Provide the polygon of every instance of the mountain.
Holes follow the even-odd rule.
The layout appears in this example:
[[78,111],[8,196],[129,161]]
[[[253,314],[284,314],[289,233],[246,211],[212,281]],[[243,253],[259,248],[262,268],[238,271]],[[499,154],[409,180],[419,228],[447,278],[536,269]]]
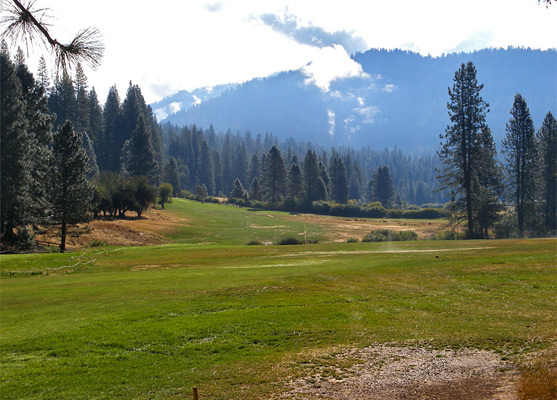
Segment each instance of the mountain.
[[548,110],[557,115],[557,50],[544,51],[527,49],[488,49],[469,53],[450,54],[440,57],[431,57],[400,50],[371,50],[351,56],[361,66],[366,75],[358,78],[338,79],[331,83],[329,90],[325,91],[310,83],[302,70],[284,72],[262,79],[257,79],[223,90],[220,94],[168,116],[164,121],[179,125],[214,126],[215,130],[224,132],[229,128],[235,131],[258,133],[271,132],[283,140],[291,137],[327,145],[370,146],[376,148],[395,147],[410,149],[434,147],[438,145],[439,137],[449,122],[446,106],[448,99],[448,87],[452,85],[455,72],[463,62],[471,61],[476,65],[478,82],[485,85],[481,95],[491,105],[487,120],[496,140],[500,141],[505,136],[505,125],[508,120],[515,93],[521,93],[528,103],[534,122],[538,128]]
[[164,120],[169,116],[178,112],[187,110],[192,107],[199,105],[212,98],[220,96],[229,89],[232,89],[237,85],[233,84],[227,84],[211,87],[204,87],[196,89],[191,92],[184,90],[180,91],[173,95],[165,98],[158,102],[151,104],[151,106],[158,120]]

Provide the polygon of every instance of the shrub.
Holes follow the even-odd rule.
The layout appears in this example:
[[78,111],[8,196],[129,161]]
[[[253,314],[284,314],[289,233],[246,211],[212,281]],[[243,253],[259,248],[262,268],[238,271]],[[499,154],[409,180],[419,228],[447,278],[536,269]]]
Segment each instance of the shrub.
[[351,237],[349,238],[348,238],[346,242],[349,243],[356,243],[360,241],[357,238]]
[[249,241],[248,240],[247,245],[262,245],[262,242],[258,240],[254,239],[253,239]]
[[110,245],[107,242],[99,240],[94,240],[89,243],[89,247],[102,247]]
[[36,244],[33,231],[29,227],[25,227],[18,231],[15,242],[15,246],[18,251],[24,251],[24,252],[33,250],[35,248]]
[[519,238],[518,222],[516,214],[512,212],[506,212],[503,216],[494,226],[493,230],[496,238],[500,239],[513,238]]
[[304,244],[304,241],[296,237],[290,236],[282,239],[277,243],[280,245],[295,245]]
[[374,230],[367,234],[362,240],[362,242],[374,242],[397,241],[412,241],[417,240],[418,236],[416,232],[412,231],[394,231],[386,229],[382,229],[378,230]]
[[448,230],[450,231],[442,231],[435,234],[432,238],[434,240],[462,240],[465,238],[465,234],[462,232],[457,232],[453,230]]

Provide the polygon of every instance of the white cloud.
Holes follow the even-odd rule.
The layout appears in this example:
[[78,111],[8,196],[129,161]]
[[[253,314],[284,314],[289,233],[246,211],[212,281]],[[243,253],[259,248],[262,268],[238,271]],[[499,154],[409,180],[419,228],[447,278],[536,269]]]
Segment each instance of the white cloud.
[[197,106],[201,104],[202,101],[195,95],[193,95],[194,100],[192,104],[193,106]]
[[327,111],[328,116],[329,130],[329,132],[330,136],[334,136],[335,132],[335,118],[336,116],[333,110],[329,109]]
[[374,106],[370,106],[366,107],[362,107],[356,108],[353,110],[364,117],[362,121],[362,123],[366,124],[370,124],[374,123],[375,119],[375,117],[380,111],[378,107]]
[[390,93],[394,90],[396,89],[396,85],[392,84],[385,84],[382,90],[385,92]]
[[182,103],[178,102],[173,102],[168,105],[169,110],[171,114],[174,114],[180,111],[181,109]]
[[155,117],[156,117],[158,121],[162,121],[164,119],[168,116],[168,114],[165,109],[166,108],[160,108],[155,110],[154,111]]
[[[77,2],[73,0],[39,0],[40,7],[51,8],[55,18],[51,32],[57,39],[68,42],[81,27],[97,26],[104,36],[106,49],[104,61],[97,72],[86,70],[90,86],[94,86],[102,103],[111,85],[116,84],[123,96],[130,80],[141,87],[147,101],[152,102],[182,89],[190,90],[218,84],[240,82],[286,70],[294,70],[304,66],[310,80],[326,90],[334,79],[360,75],[361,71],[343,50],[353,51],[358,43],[364,43],[371,48],[397,48],[410,49],[425,54],[440,55],[454,49],[475,50],[487,45],[496,47],[521,46],[546,49],[557,47],[557,6],[544,7],[535,0],[475,0],[463,1],[431,0],[424,2],[412,0],[387,1],[365,0],[309,0],[305,1],[283,0],[194,1],[172,0],[156,3],[145,0],[102,0]],[[291,31],[281,33],[261,20],[264,14],[279,16],[291,15],[295,22]],[[42,53],[48,57],[49,51],[38,45],[35,63],[30,65],[31,72],[36,70],[36,62]],[[300,33],[313,35],[318,39],[315,45]]]
[[369,78],[368,74],[364,72],[360,64],[351,59],[344,48],[338,44],[333,46],[319,49],[313,60],[302,69],[307,78],[306,83],[313,83],[325,92],[329,91],[330,85],[333,81],[338,79],[359,77],[364,78]]

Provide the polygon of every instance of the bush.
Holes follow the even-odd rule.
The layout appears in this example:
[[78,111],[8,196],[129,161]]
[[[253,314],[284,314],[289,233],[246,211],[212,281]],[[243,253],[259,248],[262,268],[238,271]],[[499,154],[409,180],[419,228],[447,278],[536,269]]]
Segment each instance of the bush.
[[258,240],[254,239],[253,239],[249,241],[248,240],[247,245],[262,245],[262,242]]
[[278,245],[297,245],[304,244],[304,241],[296,237],[291,236],[281,239],[278,243]]
[[349,238],[348,238],[346,242],[349,243],[356,243],[360,241],[357,238],[351,237]]
[[462,232],[457,232],[453,230],[449,230],[451,231],[442,231],[435,234],[432,238],[434,240],[462,240],[465,238],[465,234]]
[[500,221],[494,225],[494,231],[495,237],[499,239],[512,238],[519,238],[518,222],[516,214],[511,212],[506,212],[508,213],[504,214]]
[[439,208],[423,208],[416,210],[390,210],[386,213],[386,217],[396,219],[400,218],[413,219],[434,219],[445,218],[448,216],[448,212],[446,210]]
[[264,203],[260,201],[257,201],[253,200],[255,201],[250,201],[250,206],[254,209],[265,209],[265,205]]
[[110,245],[107,242],[99,240],[94,240],[89,243],[89,247],[104,247]]
[[386,229],[381,229],[379,230],[373,230],[362,239],[362,242],[375,242],[398,241],[412,241],[417,240],[418,236],[416,232],[412,231],[394,231]]
[[27,227],[25,227],[18,231],[14,244],[18,251],[24,251],[24,252],[33,250],[35,248],[36,244],[33,231]]

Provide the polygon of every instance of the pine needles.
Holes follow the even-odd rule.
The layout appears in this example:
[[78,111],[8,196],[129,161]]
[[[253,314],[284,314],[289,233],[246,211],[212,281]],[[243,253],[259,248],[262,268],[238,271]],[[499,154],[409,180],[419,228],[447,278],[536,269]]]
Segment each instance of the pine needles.
[[3,29],[0,37],[11,41],[15,43],[20,41],[24,43],[27,49],[35,45],[36,40],[41,40],[54,54],[58,71],[66,71],[79,63],[86,64],[94,70],[100,66],[104,53],[104,46],[101,33],[97,28],[91,27],[80,30],[68,44],[61,43],[50,35],[48,28],[52,25],[48,24],[50,8],[37,8],[34,0],[25,1],[11,0],[2,0],[1,4],[6,13],[0,20],[0,25]]

